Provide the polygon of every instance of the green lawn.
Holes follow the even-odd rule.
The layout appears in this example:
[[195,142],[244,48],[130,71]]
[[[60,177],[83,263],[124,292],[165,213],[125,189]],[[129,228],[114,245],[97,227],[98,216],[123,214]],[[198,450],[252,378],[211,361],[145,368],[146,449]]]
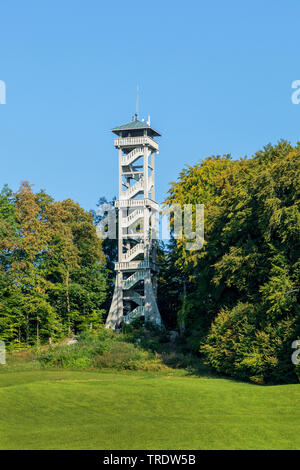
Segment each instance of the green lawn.
[[53,371],[5,371],[0,372],[0,449],[163,449],[300,449],[300,390],[299,385],[271,386],[259,386],[218,378],[200,378],[176,374],[172,375],[143,373]]

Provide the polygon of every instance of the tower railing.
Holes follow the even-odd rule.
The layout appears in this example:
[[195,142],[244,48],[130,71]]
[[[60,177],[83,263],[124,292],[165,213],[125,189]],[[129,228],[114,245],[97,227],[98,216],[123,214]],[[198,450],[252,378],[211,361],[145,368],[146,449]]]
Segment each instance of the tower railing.
[[[126,155],[122,156],[121,161],[121,163],[124,167],[124,165],[128,165],[132,163],[138,158],[143,155],[143,149],[140,147],[136,147],[138,148],[135,148],[130,152]],[[116,140],[118,140],[117,138]]]
[[130,261],[140,254],[144,252],[144,244],[142,243],[137,243],[134,247],[130,249],[125,253],[122,254],[124,261],[124,262],[129,261]]
[[143,136],[141,137],[130,137],[114,139],[114,146],[118,148],[120,147],[146,145],[150,146],[152,148],[157,151],[159,147],[157,142],[149,136]]
[[141,207],[145,207],[149,206],[150,207],[154,209],[152,210],[158,211],[159,207],[158,203],[149,198],[142,198],[138,199],[122,199],[116,200],[113,205],[117,208],[124,208]]
[[138,282],[145,279],[145,275],[144,271],[140,270],[142,271],[137,271],[132,274],[129,278],[123,281],[123,289],[129,289],[135,285]]
[[142,218],[144,214],[144,210],[142,209],[136,209],[130,214],[128,216],[123,218],[123,225],[124,227],[128,227],[135,222]]
[[142,306],[138,306],[132,311],[128,314],[123,317],[124,321],[124,323],[129,323],[134,319],[136,318],[144,315],[144,307]]
[[124,191],[120,194],[120,199],[127,200],[133,197],[134,196],[138,193],[143,191],[144,187],[144,177],[142,176],[136,183]]

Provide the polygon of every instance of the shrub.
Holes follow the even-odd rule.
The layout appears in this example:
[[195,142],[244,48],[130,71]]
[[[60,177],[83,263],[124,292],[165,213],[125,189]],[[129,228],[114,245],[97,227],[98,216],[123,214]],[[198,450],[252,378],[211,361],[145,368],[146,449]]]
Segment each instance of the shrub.
[[276,383],[297,382],[296,368],[291,361],[291,345],[295,328],[296,319],[283,320],[272,324],[263,325],[259,320],[260,315],[250,303],[240,303],[231,310],[225,309],[220,312],[213,323],[205,341],[200,348],[200,352],[204,355],[205,362],[221,373],[243,379],[247,379],[257,383]]
[[141,368],[143,362],[150,359],[150,355],[148,352],[138,348],[134,345],[130,343],[122,342],[116,342],[111,345],[110,350],[101,355],[96,356],[94,363],[96,367],[101,368],[110,368],[123,369],[136,370]]
[[109,368],[133,370],[159,370],[165,367],[159,357],[150,352],[143,350],[142,348],[127,341],[126,335],[121,334],[117,334],[105,328],[101,328],[97,335],[89,332],[84,332],[77,337],[77,343],[70,345],[59,345],[39,354],[39,359],[42,365],[46,367],[58,367],[76,369],[80,369],[93,367],[98,368]]

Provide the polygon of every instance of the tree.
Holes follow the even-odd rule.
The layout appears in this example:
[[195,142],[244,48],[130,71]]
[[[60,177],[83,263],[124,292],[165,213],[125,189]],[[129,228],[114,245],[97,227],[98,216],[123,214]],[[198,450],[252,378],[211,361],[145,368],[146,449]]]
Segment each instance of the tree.
[[96,328],[101,324],[104,311],[103,306],[106,296],[106,284],[107,272],[104,267],[105,257],[102,251],[102,243],[97,237],[92,215],[70,199],[57,203],[43,191],[34,193],[30,184],[25,181],[15,195],[5,186],[0,195],[0,337],[11,347],[29,345],[47,341],[50,337],[56,340],[67,334],[89,328]]
[[242,378],[250,378],[255,381],[278,382],[295,381],[297,372],[290,359],[291,342],[299,337],[300,329],[299,307],[300,277],[299,265],[300,243],[300,145],[294,147],[283,140],[275,146],[269,145],[249,159],[243,159],[233,162],[225,158],[211,158],[183,172],[179,182],[173,184],[167,202],[194,203],[205,203],[205,248],[198,252],[187,252],[184,248],[185,240],[179,241],[174,249],[178,258],[177,264],[182,266],[182,276],[188,275],[190,280],[185,309],[188,342],[195,348],[199,349],[205,360],[219,371]]

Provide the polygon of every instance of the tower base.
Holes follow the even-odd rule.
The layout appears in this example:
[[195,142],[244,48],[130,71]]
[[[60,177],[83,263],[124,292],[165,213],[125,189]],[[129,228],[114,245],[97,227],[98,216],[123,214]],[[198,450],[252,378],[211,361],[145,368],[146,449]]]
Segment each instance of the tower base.
[[122,273],[118,272],[112,301],[108,316],[104,327],[114,329],[118,329],[125,323],[129,324],[136,319],[143,317],[146,322],[150,322],[160,326],[162,325],[161,316],[157,304],[154,291],[152,284],[150,271],[145,273],[144,286],[144,295],[142,305],[136,307],[133,311],[126,315],[124,313],[123,300],[127,292],[122,288],[123,278]]

